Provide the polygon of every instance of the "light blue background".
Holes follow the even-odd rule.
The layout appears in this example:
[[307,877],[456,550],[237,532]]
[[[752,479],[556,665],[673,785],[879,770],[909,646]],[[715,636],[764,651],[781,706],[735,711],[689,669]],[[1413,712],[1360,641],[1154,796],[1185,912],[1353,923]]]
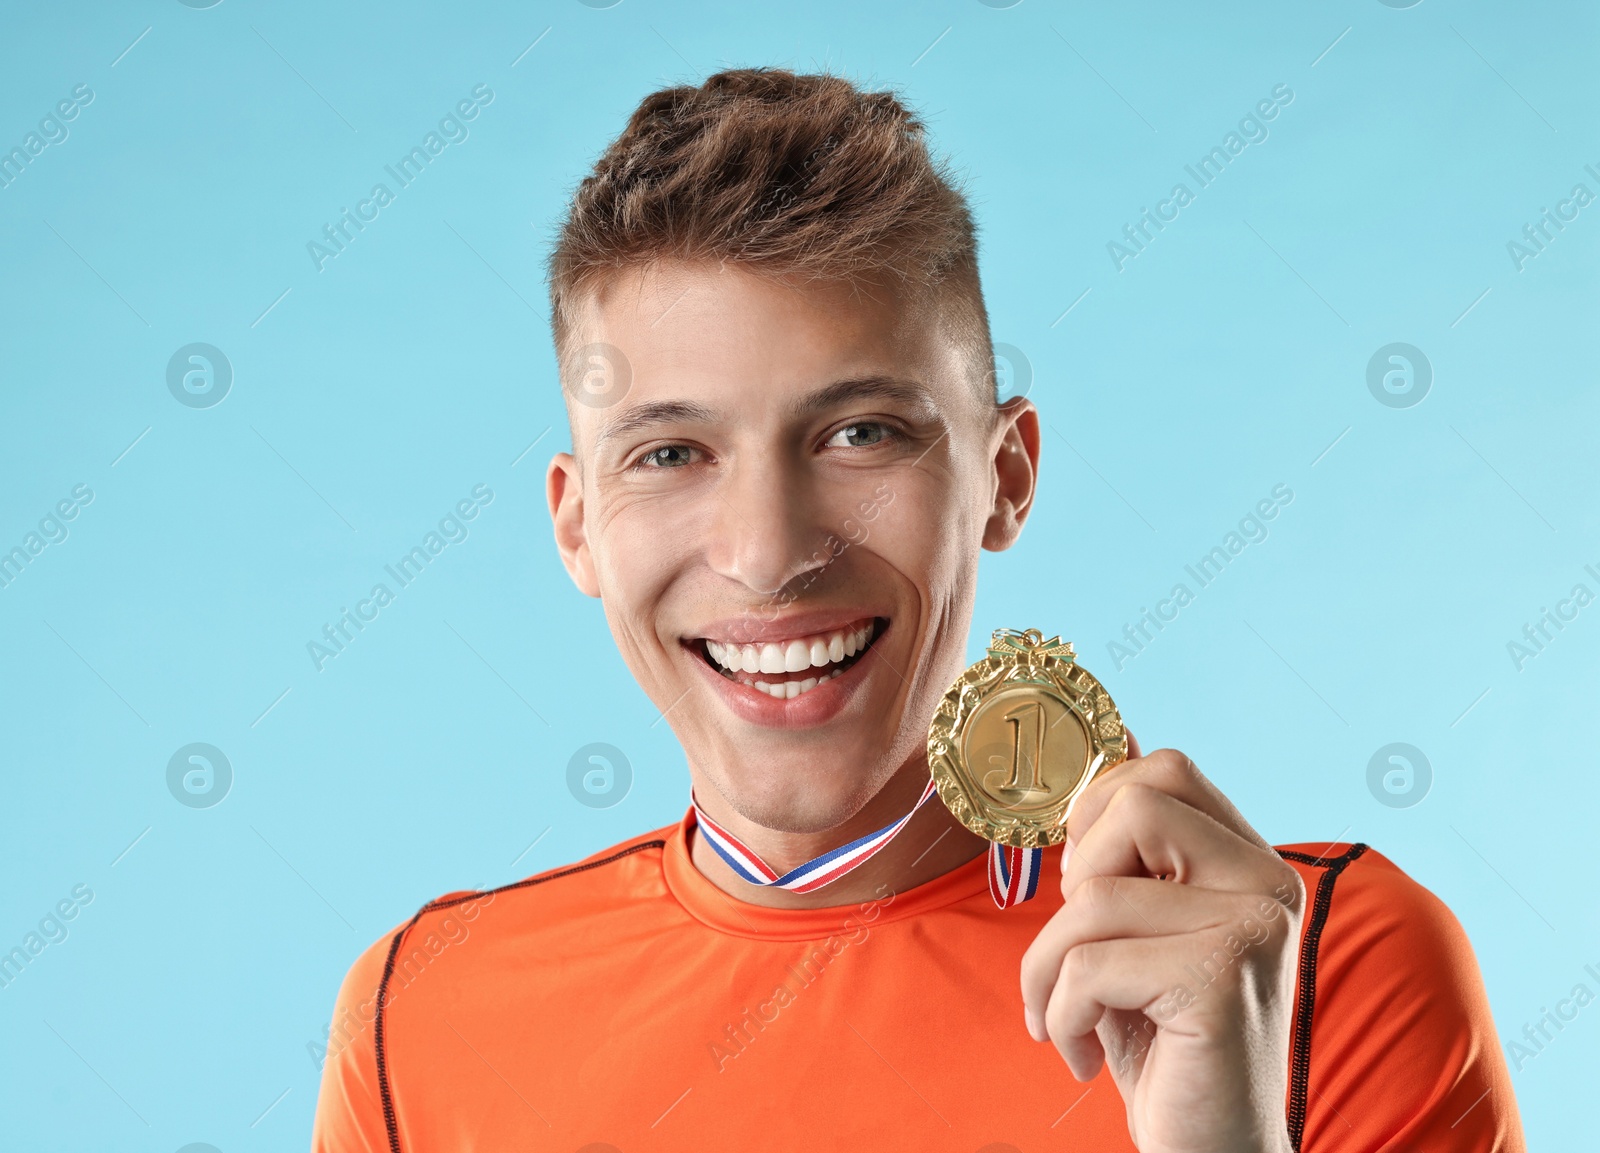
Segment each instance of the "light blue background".
[[[1505,245],[1580,181],[1599,194],[1594,5],[1467,2],[1183,5],[911,4],[542,3],[456,5],[142,2],[6,6],[0,147],[9,150],[81,82],[95,99],[0,195],[0,543],[10,550],[78,483],[95,499],[0,595],[4,800],[0,949],[10,949],[80,882],[95,898],[0,996],[0,1144],[17,1149],[301,1149],[308,1143],[321,1041],[339,979],[357,952],[435,894],[540,872],[680,816],[688,795],[682,754],[615,654],[599,607],[571,588],[550,541],[541,470],[567,440],[545,320],[541,264],[568,194],[646,91],[736,64],[828,67],[872,85],[900,85],[966,177],[979,219],[994,338],[1023,350],[1048,430],[1039,506],[1017,550],[985,558],[977,627],[1036,625],[1074,639],[1145,745],[1183,747],[1274,842],[1366,839],[1442,895],[1470,932],[1507,1042],[1600,963],[1591,869],[1600,607],[1590,606],[1519,672],[1505,646],[1600,563],[1596,468],[1596,203],[1518,272]],[[1590,1136],[1600,1008],[1591,1007],[1513,1077],[1533,1148],[1575,1148]],[[344,653],[316,672],[305,646],[480,482],[494,501]],[[1120,273],[1105,247],[1280,82],[1295,93],[1269,130]],[[427,171],[319,273],[305,247],[479,83],[495,98]],[[1280,482],[1295,499],[1211,587],[1119,672],[1106,646]],[[222,748],[236,776],[223,804],[192,810],[167,792],[167,758],[197,740]],[[624,749],[636,779],[614,808],[581,806],[565,786],[568,757],[594,740]],[[180,406],[164,379],[174,350],[201,340],[224,350],[236,379],[217,407]],[[1388,409],[1366,389],[1368,358],[1396,340],[1422,348],[1435,378],[1421,405]],[[1420,804],[1391,809],[1367,789],[1367,759],[1393,740],[1424,749],[1435,779]]]

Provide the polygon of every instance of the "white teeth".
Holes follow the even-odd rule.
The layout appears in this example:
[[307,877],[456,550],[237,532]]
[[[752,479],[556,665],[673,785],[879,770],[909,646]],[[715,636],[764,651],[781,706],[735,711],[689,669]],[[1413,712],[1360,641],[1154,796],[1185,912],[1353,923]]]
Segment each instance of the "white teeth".
[[[865,649],[875,634],[875,624],[870,623],[851,631],[842,630],[793,639],[789,641],[742,645],[709,639],[705,640],[705,653],[715,664],[733,673],[799,673],[811,668],[821,669],[841,662]],[[753,682],[756,686],[782,699],[804,692],[841,671],[836,668],[812,680],[808,678],[795,682]],[[791,695],[789,684],[799,685]]]
[[810,691],[819,685],[839,675],[843,670],[835,670],[820,677],[808,678],[798,681],[777,682],[755,681],[751,686],[776,699],[791,699]]

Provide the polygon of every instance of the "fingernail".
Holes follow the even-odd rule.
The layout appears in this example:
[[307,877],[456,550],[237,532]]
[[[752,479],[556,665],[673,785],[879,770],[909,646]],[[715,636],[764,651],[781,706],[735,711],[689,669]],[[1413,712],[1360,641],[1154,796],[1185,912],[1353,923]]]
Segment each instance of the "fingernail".
[[1025,1023],[1030,1036],[1036,1041],[1043,1041],[1049,1039],[1046,1031],[1042,1017],[1034,1010],[1025,1007]]

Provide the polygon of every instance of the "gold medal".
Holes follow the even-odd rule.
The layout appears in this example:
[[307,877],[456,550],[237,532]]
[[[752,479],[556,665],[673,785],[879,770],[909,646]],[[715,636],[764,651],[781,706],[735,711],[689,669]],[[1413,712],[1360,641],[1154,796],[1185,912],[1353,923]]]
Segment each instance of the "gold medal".
[[994,631],[987,658],[968,667],[945,694],[930,725],[927,748],[930,770],[942,802],[966,828],[995,844],[1034,849],[1065,841],[1067,820],[1074,803],[1098,773],[1127,759],[1127,735],[1119,712],[1100,681],[1077,664],[1073,647],[1056,637],[1045,640],[1039,629]]

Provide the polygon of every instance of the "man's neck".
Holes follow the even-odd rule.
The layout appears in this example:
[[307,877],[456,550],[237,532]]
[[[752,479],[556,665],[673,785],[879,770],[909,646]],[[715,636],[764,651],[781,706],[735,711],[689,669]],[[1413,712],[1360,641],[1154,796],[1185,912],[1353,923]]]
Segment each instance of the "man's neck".
[[[821,888],[805,893],[751,884],[737,874],[698,831],[691,841],[690,858],[695,868],[722,891],[743,902],[779,908],[822,908],[850,905],[909,890],[957,868],[985,850],[988,843],[965,829],[937,798],[930,798],[892,839],[865,863]],[[895,821],[915,805],[926,783],[927,768],[909,762],[861,814],[878,823],[856,830],[804,835],[754,829],[739,834],[754,852],[778,868],[780,860],[796,865]]]

